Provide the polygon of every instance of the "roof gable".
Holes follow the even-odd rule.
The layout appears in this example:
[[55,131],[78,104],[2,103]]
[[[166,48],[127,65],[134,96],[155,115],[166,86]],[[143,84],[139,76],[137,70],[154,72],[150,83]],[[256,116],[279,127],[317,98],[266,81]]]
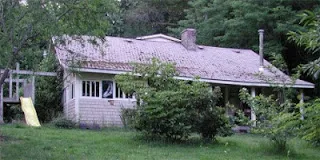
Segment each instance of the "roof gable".
[[178,39],[173,37],[161,34],[154,34],[156,35],[151,35],[139,37],[135,38],[138,40],[152,41],[159,42],[180,42],[182,41]]

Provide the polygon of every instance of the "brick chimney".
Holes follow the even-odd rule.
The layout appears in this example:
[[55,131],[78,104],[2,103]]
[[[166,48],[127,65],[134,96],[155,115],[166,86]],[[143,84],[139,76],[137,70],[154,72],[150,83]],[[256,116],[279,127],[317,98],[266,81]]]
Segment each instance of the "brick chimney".
[[194,29],[188,28],[184,30],[183,30],[181,34],[181,42],[184,47],[188,50],[193,50],[194,52],[197,48],[196,41],[196,30]]

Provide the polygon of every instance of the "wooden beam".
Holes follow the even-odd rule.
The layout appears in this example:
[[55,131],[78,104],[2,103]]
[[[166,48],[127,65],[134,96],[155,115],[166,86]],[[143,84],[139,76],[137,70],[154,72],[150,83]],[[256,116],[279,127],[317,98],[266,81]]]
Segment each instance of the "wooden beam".
[[226,115],[229,115],[229,112],[228,114],[229,110],[228,106],[229,100],[229,88],[230,87],[226,86],[224,88],[224,100],[226,112]]
[[[12,73],[15,74],[29,75],[42,76],[57,76],[57,73],[53,72],[36,72],[24,70],[20,70],[18,71],[12,70]],[[0,69],[0,73],[4,72],[4,70],[2,69]]]
[[35,76],[32,76],[32,97],[31,97],[34,105],[35,103]]
[[21,100],[16,100],[16,98],[3,98],[3,102],[6,103],[19,103],[20,101]]
[[[22,83],[27,80],[25,79],[19,79],[18,82],[20,83]],[[10,81],[10,79],[5,79],[5,83],[9,83]],[[15,81],[17,81],[16,79]]]
[[[16,80],[16,100],[19,101],[19,84],[20,86],[19,79],[19,74],[17,74],[16,77],[15,82]],[[16,72],[19,72],[20,68],[20,64],[18,63],[16,63]]]
[[[9,75],[9,98],[12,98],[12,92],[13,94],[12,90],[13,86],[12,88],[13,84],[12,77],[12,72],[10,72]],[[6,80],[5,79],[5,81],[6,81]]]

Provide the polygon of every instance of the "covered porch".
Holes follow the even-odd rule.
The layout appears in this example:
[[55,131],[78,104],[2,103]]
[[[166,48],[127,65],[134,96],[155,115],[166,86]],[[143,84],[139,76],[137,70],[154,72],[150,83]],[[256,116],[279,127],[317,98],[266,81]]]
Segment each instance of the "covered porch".
[[[283,93],[280,92],[275,89],[277,88],[271,87],[266,87],[250,86],[252,87],[245,86],[225,85],[226,86],[221,86],[221,91],[223,95],[223,104],[226,110],[226,115],[230,117],[232,117],[237,116],[236,109],[237,109],[241,110],[248,119],[252,122],[252,126],[248,127],[243,127],[241,124],[236,130],[241,132],[242,131],[247,132],[248,128],[256,126],[256,122],[257,118],[256,114],[254,110],[254,106],[250,106],[241,101],[239,97],[240,90],[243,88],[247,89],[253,98],[254,97],[258,96],[261,94],[267,96],[273,95],[274,96],[281,101],[284,101]],[[304,119],[303,114],[304,110],[303,106],[305,99],[304,90],[306,89],[301,88],[297,88],[298,94],[300,95],[297,95],[297,99],[301,105],[300,110],[302,114],[301,119]]]

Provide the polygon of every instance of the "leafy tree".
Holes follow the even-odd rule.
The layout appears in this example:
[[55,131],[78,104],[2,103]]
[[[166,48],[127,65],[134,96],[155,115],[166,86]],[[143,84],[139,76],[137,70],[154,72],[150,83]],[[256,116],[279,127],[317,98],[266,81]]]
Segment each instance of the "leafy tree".
[[154,58],[151,65],[137,65],[132,73],[116,76],[116,81],[125,92],[131,94],[135,94],[138,100],[137,105],[137,112],[135,118],[135,128],[149,136],[156,138],[165,138],[171,140],[184,140],[188,139],[191,133],[196,132],[200,134],[205,139],[213,139],[218,134],[224,135],[230,131],[230,127],[224,114],[224,110],[216,105],[221,95],[220,88],[216,88],[212,91],[208,84],[196,80],[191,82],[178,80],[174,78],[177,74],[175,66],[169,63],[162,63]]
[[302,139],[306,140],[315,145],[320,145],[320,119],[319,115],[320,111],[320,99],[316,99],[316,100],[309,102],[311,103],[306,104],[306,109],[304,114],[305,116],[305,120],[301,122],[301,128],[298,133],[298,134]]
[[295,41],[294,42],[298,45],[304,47],[306,51],[314,55],[313,57],[314,57],[312,61],[305,65],[304,64],[304,69],[309,75],[313,75],[314,78],[317,79],[319,78],[320,70],[320,40],[319,36],[320,32],[320,21],[318,16],[320,12],[318,11],[313,12],[307,10],[303,13],[299,15],[300,19],[301,17],[300,24],[302,24],[304,28],[298,31],[290,31],[289,34],[289,40]]
[[[5,72],[0,75],[0,86],[2,86],[9,73],[9,69],[13,68],[16,62],[26,62],[22,66],[27,68],[34,65],[28,60],[41,56],[34,56],[37,54],[41,54],[43,49],[49,49],[49,45],[53,36],[61,36],[65,34],[74,35],[87,35],[104,36],[107,31],[109,24],[105,16],[107,12],[112,10],[115,6],[115,2],[112,0],[92,0],[88,1],[82,0],[28,0],[24,1],[18,0],[0,0],[0,7],[0,68],[5,68]],[[34,62],[39,62],[42,60],[37,60]],[[28,61],[24,61],[25,57]]]
[[62,108],[61,101],[63,88],[63,76],[60,68],[58,67],[59,65],[55,56],[53,53],[50,53],[41,61],[39,65],[40,71],[51,72],[57,72],[58,76],[54,77],[38,77],[36,80],[36,91],[35,100],[36,98],[35,108],[37,111],[38,117],[41,122],[48,122],[59,116],[62,112]]
[[186,11],[186,19],[179,21],[179,28],[170,29],[178,35],[182,30],[188,27],[197,28],[197,40],[199,44],[222,47],[243,48],[249,48],[258,51],[258,36],[257,29],[265,29],[265,50],[266,58],[272,61],[279,68],[287,72],[298,65],[301,61],[297,60],[299,53],[298,49],[292,49],[292,44],[287,41],[287,32],[300,27],[296,23],[296,13],[303,9],[312,9],[320,4],[320,0],[314,0],[299,2],[295,0],[274,0],[270,1],[252,0],[244,0],[240,1],[228,0],[194,0],[189,2],[190,6]]

